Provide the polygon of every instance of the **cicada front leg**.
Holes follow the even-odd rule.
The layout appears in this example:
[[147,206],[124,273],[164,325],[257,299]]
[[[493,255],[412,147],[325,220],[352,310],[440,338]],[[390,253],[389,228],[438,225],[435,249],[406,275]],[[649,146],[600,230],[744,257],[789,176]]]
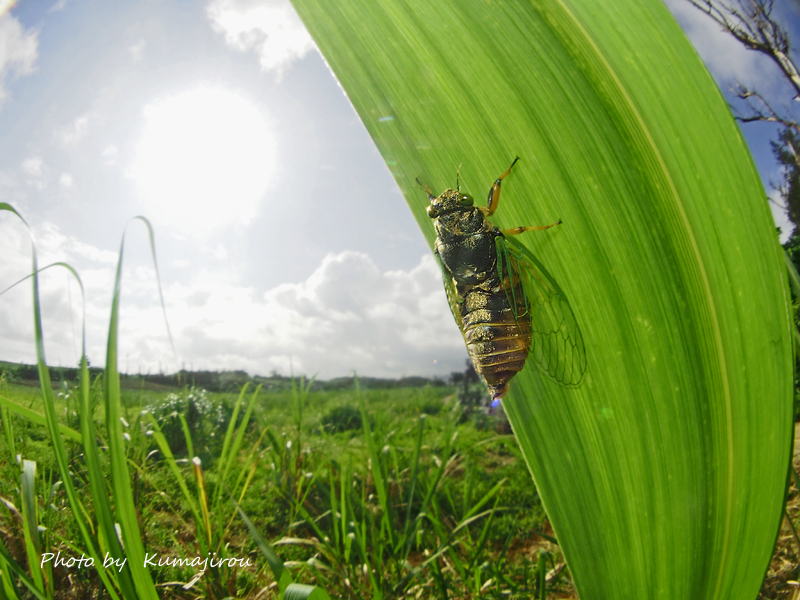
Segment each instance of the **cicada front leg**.
[[499,201],[502,180],[509,175],[513,167],[519,159],[518,155],[507,170],[501,175],[500,175],[491,188],[488,197],[488,206],[485,212],[485,216],[490,216],[496,211]]
[[[502,174],[498,178],[490,189],[488,200],[488,207],[481,210],[486,217],[491,216],[496,210],[498,206],[501,189],[502,180],[509,175],[512,169],[519,159],[518,155],[507,170]],[[513,236],[518,235],[527,231],[545,230],[561,224],[561,219],[558,222],[544,226],[523,226],[500,230],[506,236]]]

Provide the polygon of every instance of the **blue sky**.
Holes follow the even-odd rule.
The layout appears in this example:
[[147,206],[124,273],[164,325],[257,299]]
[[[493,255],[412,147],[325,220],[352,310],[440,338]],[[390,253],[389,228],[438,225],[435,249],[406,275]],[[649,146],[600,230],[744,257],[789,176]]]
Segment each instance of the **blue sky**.
[[[95,0],[23,0],[10,8],[0,0],[0,200],[14,205],[34,228],[42,264],[63,259],[80,271],[86,290],[88,357],[93,364],[102,364],[116,256],[128,219],[142,213],[154,223],[161,278],[179,361],[175,361],[167,340],[144,229],[138,222],[128,226],[119,356],[122,370],[149,372],[178,369],[242,369],[258,374],[301,372],[327,378],[357,372],[369,376],[440,375],[463,369],[467,350],[448,310],[436,265],[385,164],[289,3],[283,0],[241,0],[114,2]],[[668,4],[725,92],[738,79],[789,105],[792,96],[772,64],[719,32],[717,27],[684,0],[670,0]],[[63,271],[51,271],[42,277],[47,356],[51,364],[74,365],[79,357],[80,304],[77,287]],[[34,361],[29,286],[21,286],[0,297],[0,360]],[[0,216],[0,289],[28,273],[29,251],[25,228],[7,216]],[[780,178],[768,145],[775,128],[753,123],[743,128],[765,182]],[[797,12],[785,16],[796,25]]]

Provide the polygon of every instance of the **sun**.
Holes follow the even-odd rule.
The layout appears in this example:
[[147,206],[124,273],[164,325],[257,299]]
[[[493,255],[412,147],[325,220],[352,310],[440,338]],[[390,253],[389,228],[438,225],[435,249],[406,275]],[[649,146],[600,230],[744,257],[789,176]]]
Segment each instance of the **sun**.
[[144,128],[131,172],[149,217],[187,233],[205,233],[222,225],[247,224],[256,214],[274,173],[275,139],[258,107],[236,93],[222,89],[202,87],[172,96],[146,106],[144,110]]

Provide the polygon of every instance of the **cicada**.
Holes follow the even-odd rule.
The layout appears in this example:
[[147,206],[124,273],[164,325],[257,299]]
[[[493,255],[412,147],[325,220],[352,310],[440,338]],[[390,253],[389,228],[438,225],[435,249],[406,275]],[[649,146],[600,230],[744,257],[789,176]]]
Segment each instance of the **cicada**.
[[560,225],[561,221],[545,226],[524,226],[501,230],[488,219],[497,210],[502,183],[520,158],[516,157],[510,166],[490,187],[487,207],[476,207],[471,196],[461,192],[458,180],[456,190],[448,189],[436,198],[429,188],[417,180],[418,184],[427,192],[430,202],[427,213],[434,221],[436,237],[434,253],[441,268],[448,301],[455,320],[463,335],[475,369],[485,382],[495,403],[506,395],[510,381],[524,366],[530,356],[549,378],[562,386],[577,387],[582,381],[587,365],[584,342],[576,319],[565,294],[538,259],[512,238],[527,231],[544,230]]

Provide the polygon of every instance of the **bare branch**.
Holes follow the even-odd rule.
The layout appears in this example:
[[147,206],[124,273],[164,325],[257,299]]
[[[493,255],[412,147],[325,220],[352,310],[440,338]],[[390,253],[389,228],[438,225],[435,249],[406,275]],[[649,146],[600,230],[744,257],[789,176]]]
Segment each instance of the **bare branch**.
[[786,137],[785,141],[785,145],[789,152],[791,153],[795,163],[800,167],[800,158],[798,157],[798,153],[792,140]]
[[[780,209],[784,211],[788,211],[788,205],[784,202],[785,203],[778,202],[771,197],[767,195],[768,202],[771,203]],[[777,186],[773,183],[770,183],[771,187],[779,193],[782,197],[788,193],[785,188],[785,186]]]
[[772,59],[800,96],[800,72],[790,55],[790,43],[788,33],[772,16],[773,0],[735,0],[735,2],[724,2],[720,0],[686,0],[692,5],[711,17],[714,21],[749,49],[762,53]]
[[799,133],[800,133],[800,125],[796,120],[783,116],[773,109],[771,105],[759,92],[751,90],[738,83],[735,93],[738,98],[746,102],[751,112],[747,115],[744,115],[734,108],[736,118],[741,122],[750,122],[761,121],[778,123]]

